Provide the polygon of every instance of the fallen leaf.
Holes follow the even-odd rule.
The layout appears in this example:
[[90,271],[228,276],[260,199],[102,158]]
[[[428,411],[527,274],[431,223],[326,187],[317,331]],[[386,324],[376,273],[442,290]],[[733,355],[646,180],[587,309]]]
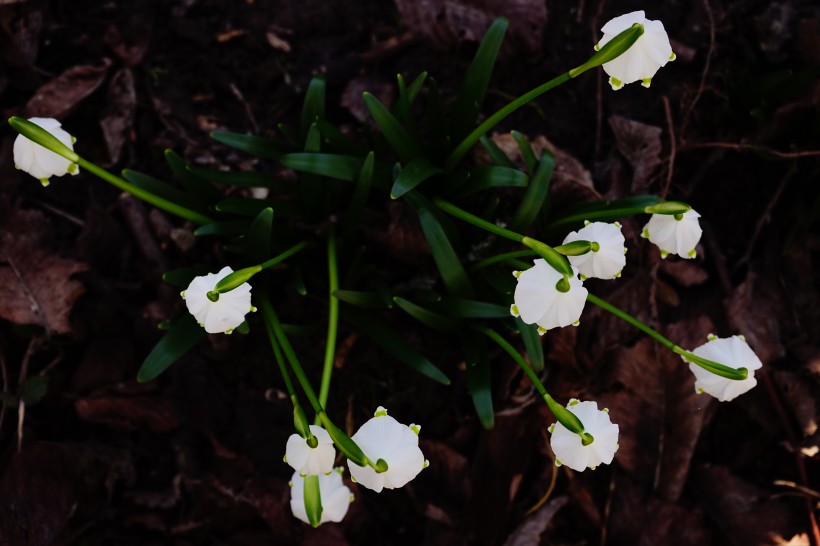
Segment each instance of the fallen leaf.
[[698,264],[690,260],[670,260],[661,260],[660,267],[661,271],[672,278],[679,286],[688,287],[703,284],[709,277],[707,272]]
[[108,87],[105,105],[103,111],[103,116],[100,123],[108,150],[110,161],[113,165],[119,161],[122,149],[131,131],[136,110],[136,95],[132,70],[128,68],[122,68],[114,74]]
[[155,396],[103,396],[80,399],[75,401],[74,406],[79,417],[85,421],[108,425],[112,427],[127,430],[135,430],[144,427],[154,432],[168,432],[179,427],[181,419],[172,402],[166,398]]
[[141,23],[143,24],[135,24],[133,28],[129,28],[126,36],[113,24],[108,26],[104,38],[105,42],[122,61],[130,67],[138,66],[142,61],[150,45],[152,37],[153,25],[151,24]]
[[0,15],[0,56],[11,66],[19,66],[32,65],[36,60],[40,42],[40,35],[43,24],[43,10],[34,6],[27,6],[13,10],[4,10]]
[[25,117],[41,117],[63,119],[77,107],[81,101],[94,92],[103,82],[112,62],[107,58],[103,58],[101,66],[83,65],[72,67],[39,88],[25,106]]
[[508,537],[503,546],[527,546],[539,544],[542,535],[556,514],[568,501],[568,497],[562,496],[553,499],[540,508],[519,525]]
[[642,123],[619,116],[611,116],[608,121],[613,132],[618,150],[629,162],[633,169],[632,192],[638,194],[646,193],[649,188],[652,174],[661,163],[660,157],[662,149],[661,138],[662,130],[658,127]]
[[818,421],[820,417],[815,396],[812,390],[814,382],[810,382],[800,374],[783,370],[776,370],[772,375],[781,393],[785,403],[791,410],[797,422],[804,437],[813,436],[818,430]]
[[775,359],[783,356],[784,350],[780,342],[780,324],[786,321],[787,313],[782,302],[786,301],[779,287],[766,278],[750,272],[746,280],[738,286],[725,303],[730,324],[736,333],[744,335],[749,344],[765,366]]
[[394,86],[381,80],[368,75],[361,75],[350,80],[342,93],[340,103],[345,108],[358,120],[362,122],[367,121],[371,119],[370,114],[366,107],[362,96],[364,92],[370,92],[384,104],[388,107],[393,103],[395,92]]

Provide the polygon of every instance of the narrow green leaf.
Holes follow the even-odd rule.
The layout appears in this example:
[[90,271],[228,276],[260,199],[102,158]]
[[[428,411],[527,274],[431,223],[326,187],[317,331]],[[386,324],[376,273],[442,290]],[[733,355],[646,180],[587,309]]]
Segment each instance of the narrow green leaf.
[[[304,204],[306,212],[311,213],[318,212],[319,208],[318,206],[324,195],[322,180],[320,176],[313,173],[303,172],[299,174],[298,188],[302,203]],[[321,149],[321,135],[316,124],[312,123],[309,128],[305,137],[304,151],[308,153],[318,153]]]
[[170,149],[166,149],[164,155],[166,162],[171,169],[175,177],[187,191],[189,195],[206,205],[210,205],[214,202],[218,200],[223,196],[222,191],[214,187],[210,182],[195,175],[187,170],[187,164],[183,158]]
[[217,211],[247,216],[257,216],[263,210],[274,205],[269,201],[260,199],[248,198],[228,198],[223,199],[216,203],[215,208]]
[[137,377],[138,382],[146,382],[155,378],[166,370],[176,361],[207,336],[205,329],[198,325],[192,315],[186,313],[173,322],[162,338],[147,356],[139,370]]
[[413,160],[405,166],[396,178],[391,191],[391,199],[397,199],[423,182],[433,176],[443,173],[443,170],[432,164],[426,158],[420,157]]
[[248,229],[251,221],[247,219],[240,219],[238,220],[231,220],[215,222],[201,226],[194,231],[194,235],[198,236],[213,235],[243,235]]
[[460,333],[460,337],[467,368],[467,383],[479,421],[485,429],[490,430],[494,427],[494,412],[493,408],[491,379],[486,342],[476,331],[468,330]]
[[538,215],[549,195],[550,184],[555,164],[555,158],[548,150],[544,150],[541,158],[519,206],[510,224],[510,230],[524,233]]
[[342,318],[370,338],[398,360],[418,372],[444,385],[449,385],[450,381],[444,373],[430,361],[413,348],[393,330],[387,326],[381,321],[368,313],[345,305],[342,311]]
[[496,143],[485,135],[480,138],[479,141],[484,147],[494,165],[509,168],[515,168],[515,166],[511,159],[506,155]]
[[397,119],[415,136],[417,135],[415,120],[412,115],[411,111],[411,107],[423,85],[428,73],[424,72],[414,80],[412,84],[408,87],[402,74],[397,74],[397,80],[399,92],[399,96],[394,108]]
[[366,292],[347,290],[335,290],[334,294],[339,300],[359,307],[368,308],[378,308],[382,309],[392,307],[392,299],[391,305],[387,305],[382,294],[375,292]]
[[164,182],[145,174],[132,170],[126,169],[121,172],[123,178],[130,183],[158,196],[178,204],[190,204],[191,200],[187,195],[180,190]]
[[455,141],[459,141],[474,128],[476,119],[484,99],[494,65],[509,23],[506,18],[498,18],[490,26],[482,39],[471,65],[468,70],[455,103],[452,134]]
[[448,317],[429,310],[401,297],[396,296],[392,299],[400,308],[424,324],[432,328],[443,331],[453,331],[457,329],[458,325],[458,321]]
[[264,262],[271,257],[272,225],[274,213],[272,208],[267,208],[259,213],[248,230],[244,243],[243,253],[250,263],[257,264]]
[[387,141],[399,157],[404,162],[408,162],[414,158],[422,155],[422,151],[418,143],[396,118],[376,97],[371,94],[366,92],[363,96],[365,105]]
[[508,306],[468,299],[449,297],[443,297],[435,309],[440,312],[451,317],[470,318],[505,318],[510,316],[510,310]]
[[290,184],[269,173],[246,171],[217,171],[196,166],[188,165],[186,170],[202,178],[221,184],[229,184],[244,187],[265,187],[275,189],[278,191],[286,191],[290,189]]
[[316,123],[317,128],[326,141],[335,152],[352,155],[362,155],[362,149],[361,145],[343,133],[336,127],[324,119],[319,119]]
[[516,142],[522,155],[524,161],[527,168],[528,173],[532,176],[535,170],[538,161],[526,136],[517,131],[511,131],[511,134]]
[[233,148],[261,158],[272,160],[277,160],[288,151],[289,147],[282,143],[269,139],[255,136],[223,131],[214,131],[210,135],[214,140]]
[[407,95],[409,103],[411,104],[415,101],[417,97],[424,85],[426,81],[428,73],[426,71],[419,74],[415,79],[407,88]]
[[292,267],[291,271],[293,287],[300,296],[306,296],[308,293],[307,287],[306,287],[302,273],[301,267],[297,266]]
[[446,122],[443,103],[439,89],[436,82],[433,78],[429,78],[427,82],[428,95],[427,99],[428,103],[428,129],[430,145],[429,154],[434,158],[439,161],[443,160],[450,146],[450,142]]
[[324,117],[326,84],[324,76],[316,75],[312,79],[306,92],[300,119],[300,133],[302,137],[302,142],[307,136],[311,127],[317,120]]
[[462,186],[456,190],[454,199],[460,199],[473,194],[490,188],[507,186],[512,187],[527,187],[529,179],[525,173],[515,168],[502,167],[498,166],[480,166],[470,170],[470,176]]
[[372,186],[375,156],[372,150],[367,156],[363,165],[357,181],[355,189],[346,213],[342,221],[342,240],[349,245],[353,240],[353,235],[355,231],[362,223],[365,206]]
[[515,317],[515,322],[517,326],[533,369],[538,372],[544,369],[544,357],[541,337],[538,333],[538,327],[534,324],[526,324],[519,317]]
[[350,181],[356,180],[362,169],[363,160],[359,157],[321,153],[293,153],[282,156],[281,163],[285,166],[296,171],[316,174],[336,179]]
[[593,221],[614,221],[629,215],[642,214],[645,207],[659,203],[663,200],[655,195],[647,194],[616,200],[607,200],[590,203],[570,208],[564,212],[561,216],[550,222],[547,228],[549,233],[553,233],[559,230],[564,231],[569,227],[582,223],[586,220]]
[[164,281],[174,286],[182,288],[187,288],[193,279],[198,276],[203,276],[209,273],[213,272],[208,266],[194,266],[171,270],[164,273],[162,277]]
[[303,479],[303,491],[305,508],[309,523],[315,528],[321,524],[321,517],[323,509],[322,505],[318,475],[306,475]]

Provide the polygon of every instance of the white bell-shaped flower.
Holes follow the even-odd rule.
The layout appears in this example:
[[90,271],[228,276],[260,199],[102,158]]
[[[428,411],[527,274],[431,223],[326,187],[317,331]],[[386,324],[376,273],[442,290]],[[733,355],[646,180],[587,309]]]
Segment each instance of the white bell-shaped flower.
[[593,438],[592,444],[584,445],[580,436],[568,429],[559,422],[554,423],[550,428],[551,435],[550,444],[556,457],[556,464],[563,464],[579,472],[583,471],[587,468],[595,469],[598,465],[611,463],[618,448],[619,427],[611,422],[608,410],[598,410],[597,402],[589,401],[580,402],[576,399],[571,399],[566,407],[580,420],[584,427],[584,432],[589,433]]
[[603,36],[595,48],[599,49],[618,35],[631,27],[636,23],[643,25],[645,31],[628,50],[613,60],[603,64],[604,71],[610,76],[609,83],[614,90],[618,90],[626,84],[641,81],[643,86],[649,88],[652,78],[659,69],[675,59],[668,36],[661,21],[647,20],[643,11],[636,11],[615,18],[606,23],[602,28]]
[[[320,523],[333,522],[340,522],[345,516],[351,503],[355,500],[350,489],[343,483],[342,476],[343,469],[339,467],[326,474],[322,474],[318,476],[322,510]],[[307,514],[304,496],[304,479],[297,470],[293,475],[290,482],[291,494],[290,506],[294,516],[305,523],[310,523]]]
[[348,466],[354,480],[369,489],[379,492],[384,488],[391,489],[402,487],[417,476],[428,465],[418,445],[419,426],[412,424],[408,427],[387,415],[387,410],[380,405],[372,418],[362,425],[352,438],[370,460],[376,462],[382,458],[388,465],[387,471],[378,474],[372,467],[362,467],[348,460]]
[[[69,160],[32,141],[21,134],[16,137],[13,147],[13,155],[15,167],[26,172],[39,180],[45,187],[50,183],[49,178],[53,176],[62,176],[66,174],[76,175],[79,171],[78,166]],[[35,117],[27,120],[47,131],[72,150],[75,139],[61,127],[60,122],[52,118],[39,118]]]
[[722,401],[729,401],[750,390],[756,385],[757,381],[754,377],[754,370],[762,368],[762,363],[746,342],[744,336],[733,336],[729,338],[719,338],[710,334],[707,343],[691,351],[696,356],[736,369],[744,367],[748,370],[748,377],[744,380],[734,380],[717,375],[693,363],[688,364],[696,379],[695,388],[698,393],[706,393]]
[[310,430],[318,442],[316,447],[311,447],[307,444],[307,440],[298,434],[292,434],[287,441],[285,461],[301,475],[313,475],[326,474],[332,470],[336,454],[331,437],[324,428],[314,425],[310,425]]
[[518,281],[514,294],[514,304],[511,308],[511,314],[518,316],[527,324],[537,324],[541,334],[552,328],[578,324],[588,292],[578,277],[577,268],[572,268],[574,275],[568,279],[569,291],[561,292],[556,285],[565,277],[542,259],[536,259],[532,268],[522,272],[513,272]]
[[585,227],[576,232],[571,232],[565,237],[563,244],[581,240],[597,243],[598,249],[579,256],[567,256],[571,265],[578,269],[582,280],[589,278],[611,279],[619,277],[626,262],[626,256],[625,239],[621,231],[620,223],[586,222]]
[[676,254],[682,258],[689,259],[696,257],[696,247],[702,235],[702,230],[697,219],[701,216],[695,210],[691,209],[681,215],[653,214],[648,222],[643,228],[641,236],[648,239],[660,249],[662,259],[671,254]]
[[246,282],[231,291],[219,295],[217,301],[212,301],[208,297],[208,293],[213,291],[218,282],[234,271],[229,267],[225,267],[217,273],[212,273],[194,278],[186,290],[182,294],[189,312],[193,315],[199,324],[209,333],[230,333],[244,321],[247,313],[255,310],[251,304],[251,286]]

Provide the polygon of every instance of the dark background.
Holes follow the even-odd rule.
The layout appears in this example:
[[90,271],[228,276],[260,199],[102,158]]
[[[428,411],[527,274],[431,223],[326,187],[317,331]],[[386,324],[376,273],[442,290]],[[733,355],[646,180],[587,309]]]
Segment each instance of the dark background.
[[[264,0],[28,1],[0,4],[0,109],[3,115],[58,117],[84,157],[113,170],[131,168],[170,180],[161,152],[170,147],[196,165],[254,169],[257,163],[208,139],[214,129],[276,136],[276,123],[298,121],[303,92],[314,73],[327,75],[329,119],[354,132],[367,117],[360,95],[365,89],[390,102],[397,72],[410,78],[427,69],[451,100],[488,22],[503,14],[512,21],[483,112],[491,112],[503,102],[586,60],[608,19],[641,8],[664,23],[678,57],[645,90],[635,83],[613,94],[602,72],[591,72],[541,98],[503,123],[499,131],[518,129],[539,145],[558,146],[563,195],[615,197],[650,192],[689,202],[702,214],[704,234],[696,261],[660,260],[655,248],[636,237],[643,220],[624,222],[630,249],[625,275],[618,283],[589,285],[689,349],[704,343],[706,334],[743,334],[764,363],[755,389],[729,404],[693,394],[691,374],[678,358],[596,309],[586,309],[581,326],[545,335],[547,385],[557,399],[592,398],[609,407],[622,436],[614,464],[580,474],[554,468],[544,432],[552,419],[507,357],[494,357],[496,429],[486,433],[474,416],[457,350],[444,337],[394,313],[387,318],[455,380],[444,388],[406,370],[351,329],[342,327],[330,413],[355,429],[382,403],[401,421],[422,424],[421,446],[432,465],[407,487],[378,494],[352,486],[357,498],[344,522],[313,530],[290,516],[284,446],[291,429],[290,408],[261,336],[213,336],[154,383],[137,384],[136,369],[160,335],[154,326],[181,310],[177,291],[161,281],[161,272],[195,263],[222,263],[220,247],[210,239],[194,240],[190,226],[147,207],[87,174],[57,179],[46,189],[13,167],[11,130],[0,132],[0,347],[4,402],[0,423],[0,544],[510,544],[658,544],[817,545],[819,310],[817,278],[820,199],[820,7],[810,0],[777,2],[700,0],[657,3],[523,0],[269,1]],[[404,270],[405,282],[435,271],[412,215],[400,202],[372,202],[374,224],[362,227],[362,237],[381,250],[384,270]],[[281,313],[292,322],[323,313],[285,286]],[[324,331],[294,342],[309,369],[320,367]],[[554,475],[556,484],[544,506],[526,514],[545,494]]]

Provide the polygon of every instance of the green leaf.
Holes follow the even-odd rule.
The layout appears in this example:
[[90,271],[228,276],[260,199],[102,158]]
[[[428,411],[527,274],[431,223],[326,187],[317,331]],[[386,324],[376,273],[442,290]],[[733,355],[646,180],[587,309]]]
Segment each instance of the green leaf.
[[353,195],[347,210],[342,221],[342,240],[348,244],[352,242],[354,232],[358,227],[362,225],[365,206],[372,185],[375,156],[372,150],[367,156],[360,172]]
[[146,382],[155,378],[165,371],[177,360],[207,336],[205,329],[198,325],[192,315],[186,313],[173,323],[162,338],[148,355],[140,368],[137,377],[138,382]]
[[302,479],[304,480],[303,487],[304,500],[306,513],[309,523],[316,529],[321,523],[321,517],[323,509],[322,505],[318,475],[307,475]]
[[532,149],[526,136],[517,131],[511,131],[511,134],[516,142],[522,155],[524,161],[527,168],[528,173],[532,176],[535,170],[538,161],[533,150]]
[[272,206],[271,202],[266,200],[250,198],[226,198],[216,203],[215,208],[217,211],[247,216],[256,216],[264,209]]
[[527,187],[529,179],[525,173],[515,168],[502,167],[498,166],[480,166],[470,170],[470,176],[464,184],[456,190],[454,199],[460,199],[480,191],[495,187]]
[[544,357],[541,337],[538,333],[538,326],[535,324],[526,324],[519,317],[515,317],[515,322],[517,326],[523,342],[533,370],[537,372],[543,370],[544,366]]
[[387,305],[383,296],[376,292],[366,292],[347,290],[337,290],[332,294],[339,300],[359,307],[368,308],[377,308],[382,309],[392,307],[392,299],[391,305]]
[[214,235],[241,235],[245,233],[249,226],[249,219],[240,219],[238,220],[231,220],[215,222],[201,226],[193,232],[195,236]]
[[365,105],[385,138],[389,144],[400,158],[402,162],[408,162],[418,156],[422,155],[422,151],[418,143],[396,118],[376,97],[367,92],[363,94]]
[[412,129],[412,133],[416,135],[416,128],[415,121],[411,113],[411,107],[422,87],[427,76],[427,72],[422,72],[413,82],[408,88],[402,74],[397,74],[397,80],[399,91],[399,98],[394,108],[397,118],[403,125]]
[[[298,185],[299,194],[307,212],[313,212],[318,210],[318,206],[320,201],[325,194],[322,181],[320,176],[312,173],[302,172],[299,177]],[[321,135],[316,124],[311,124],[305,137],[304,151],[310,153],[318,153],[321,149]]]
[[164,273],[162,278],[166,282],[174,286],[182,288],[187,288],[195,277],[205,275],[212,272],[210,268],[206,266],[195,266],[176,269]]
[[479,140],[486,150],[490,158],[494,165],[509,168],[515,168],[513,161],[502,151],[494,141],[485,135],[480,138]]
[[324,76],[316,75],[312,79],[306,92],[300,119],[300,133],[304,143],[312,126],[317,120],[324,118],[326,84]]
[[444,385],[449,385],[450,381],[444,373],[430,361],[413,348],[393,330],[387,326],[380,320],[365,312],[358,309],[345,306],[342,311],[342,318],[350,324],[366,335],[401,362],[418,372]]
[[20,386],[18,393],[19,398],[27,405],[31,405],[37,403],[44,397],[47,392],[48,380],[46,376],[34,375],[26,378]]
[[482,39],[471,65],[468,70],[455,103],[452,135],[455,141],[459,141],[474,128],[476,119],[484,99],[494,65],[509,23],[506,18],[498,18],[490,26]]
[[244,243],[243,255],[253,264],[259,264],[271,257],[272,229],[272,225],[274,213],[272,208],[267,208],[259,213],[248,230]]
[[392,299],[400,308],[424,324],[432,328],[443,331],[453,331],[457,329],[458,325],[458,321],[448,317],[429,310],[401,297],[396,296]]
[[270,139],[254,136],[224,131],[214,131],[210,135],[214,140],[233,148],[261,158],[272,160],[277,160],[288,151],[288,146],[284,144]]
[[185,188],[189,195],[199,200],[204,204],[209,205],[222,197],[222,192],[213,186],[210,182],[195,175],[187,170],[187,164],[183,158],[170,149],[166,149],[164,153],[165,158],[175,177]]
[[431,78],[427,81],[428,95],[427,99],[428,103],[428,129],[430,145],[430,153],[438,160],[443,160],[450,145],[449,137],[447,129],[443,103],[439,89],[435,80]]
[[510,224],[510,230],[518,232],[524,232],[538,215],[549,195],[550,184],[555,164],[555,158],[548,150],[544,150],[522,200]]
[[468,299],[450,297],[446,297],[441,299],[440,303],[435,308],[448,316],[464,318],[505,318],[510,316],[510,310],[508,306]]
[[547,227],[548,233],[553,233],[559,230],[563,232],[569,227],[582,223],[586,220],[593,221],[614,221],[629,215],[642,214],[645,207],[659,203],[663,200],[655,195],[647,194],[616,200],[607,200],[590,203],[570,208],[561,216],[551,222]]
[[244,187],[263,187],[275,189],[278,191],[288,191],[292,186],[283,180],[276,177],[270,173],[266,173],[249,171],[219,171],[207,169],[196,166],[188,165],[186,170],[202,178],[221,184],[229,184]]
[[126,169],[121,172],[123,178],[132,184],[163,198],[178,204],[190,204],[191,200],[184,192],[164,182],[145,174],[140,173],[136,171]]
[[391,199],[397,199],[423,182],[433,176],[443,173],[443,170],[432,164],[426,158],[420,157],[413,160],[404,167],[394,182],[391,192]]
[[322,153],[293,153],[282,156],[280,161],[283,165],[296,171],[316,174],[336,179],[351,181],[356,180],[362,169],[363,160],[359,157]]
[[343,133],[336,127],[324,119],[320,119],[315,123],[321,134],[330,146],[337,151],[344,154],[355,155],[361,155],[362,151],[362,147],[356,142]]
[[494,414],[492,398],[492,390],[487,347],[484,338],[475,331],[468,330],[461,333],[460,337],[467,368],[467,383],[479,421],[485,429],[490,430],[494,427]]

